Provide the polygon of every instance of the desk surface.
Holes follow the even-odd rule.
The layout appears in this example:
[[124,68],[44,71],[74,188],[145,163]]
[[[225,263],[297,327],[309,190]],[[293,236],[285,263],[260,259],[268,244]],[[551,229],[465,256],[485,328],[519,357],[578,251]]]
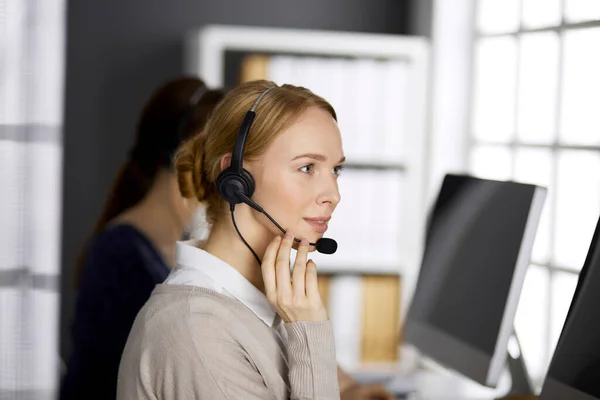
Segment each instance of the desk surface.
[[416,388],[416,393],[406,399],[409,400],[494,400],[498,399],[507,400],[536,400],[537,396],[503,397],[509,391],[510,381],[500,383],[497,389],[493,389],[484,387],[463,377],[455,375],[451,373],[444,374],[437,372],[419,372],[415,374]]
[[452,371],[446,370],[420,370],[407,375],[407,371],[395,365],[363,368],[354,371],[353,375],[361,381],[381,383],[394,392],[393,388],[414,386],[415,393],[408,396],[406,400],[494,400],[498,399],[507,400],[533,400],[537,397],[507,398],[503,397],[510,389],[510,379],[508,375],[503,376],[499,383],[497,388],[493,389],[481,385]]

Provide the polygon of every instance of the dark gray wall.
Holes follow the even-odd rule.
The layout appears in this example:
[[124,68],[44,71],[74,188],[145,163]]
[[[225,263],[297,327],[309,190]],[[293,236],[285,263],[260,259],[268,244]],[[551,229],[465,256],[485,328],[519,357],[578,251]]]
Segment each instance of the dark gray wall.
[[434,0],[409,0],[409,17],[407,20],[407,30],[409,34],[428,37],[431,37],[432,33]]
[[[132,142],[135,120],[143,102],[157,84],[180,73],[182,69],[182,37],[189,29],[207,24],[237,24],[403,34],[417,31],[414,23],[408,24],[411,8],[409,0],[217,0],[211,2],[195,0],[113,0],[98,1],[74,0],[68,2],[66,105],[65,110],[65,150],[62,255],[61,351],[64,355],[70,351],[68,331],[74,302],[73,275],[75,260],[99,213],[110,185]],[[432,0],[412,0],[413,3]]]

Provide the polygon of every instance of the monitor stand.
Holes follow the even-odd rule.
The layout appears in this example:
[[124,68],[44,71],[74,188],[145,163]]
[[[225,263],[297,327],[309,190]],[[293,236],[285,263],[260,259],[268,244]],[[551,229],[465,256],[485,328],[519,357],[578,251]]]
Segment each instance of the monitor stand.
[[515,358],[507,348],[507,365],[512,380],[510,391],[504,396],[495,400],[524,400],[537,399],[535,392],[528,373],[526,367],[522,353],[522,349],[515,329],[513,331],[513,336],[516,342],[518,350],[518,354]]

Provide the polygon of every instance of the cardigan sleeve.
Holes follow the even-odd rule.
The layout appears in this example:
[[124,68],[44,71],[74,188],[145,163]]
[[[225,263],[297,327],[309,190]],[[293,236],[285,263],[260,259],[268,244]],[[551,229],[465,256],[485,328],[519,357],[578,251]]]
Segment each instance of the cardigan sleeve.
[[288,337],[287,349],[288,353],[289,375],[292,399],[339,399],[340,395],[339,388],[333,330],[331,321],[317,323],[305,322],[297,322],[285,324]]

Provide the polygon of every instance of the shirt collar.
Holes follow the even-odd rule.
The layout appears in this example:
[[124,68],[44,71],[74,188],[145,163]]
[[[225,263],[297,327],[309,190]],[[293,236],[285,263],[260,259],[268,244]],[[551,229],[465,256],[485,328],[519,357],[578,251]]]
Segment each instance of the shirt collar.
[[198,240],[177,242],[176,257],[176,266],[164,283],[169,284],[181,284],[197,286],[207,288],[232,296],[244,304],[268,326],[272,328],[276,317],[276,311],[267,300],[266,296],[247,280],[240,272],[224,261],[200,248],[202,242]]

